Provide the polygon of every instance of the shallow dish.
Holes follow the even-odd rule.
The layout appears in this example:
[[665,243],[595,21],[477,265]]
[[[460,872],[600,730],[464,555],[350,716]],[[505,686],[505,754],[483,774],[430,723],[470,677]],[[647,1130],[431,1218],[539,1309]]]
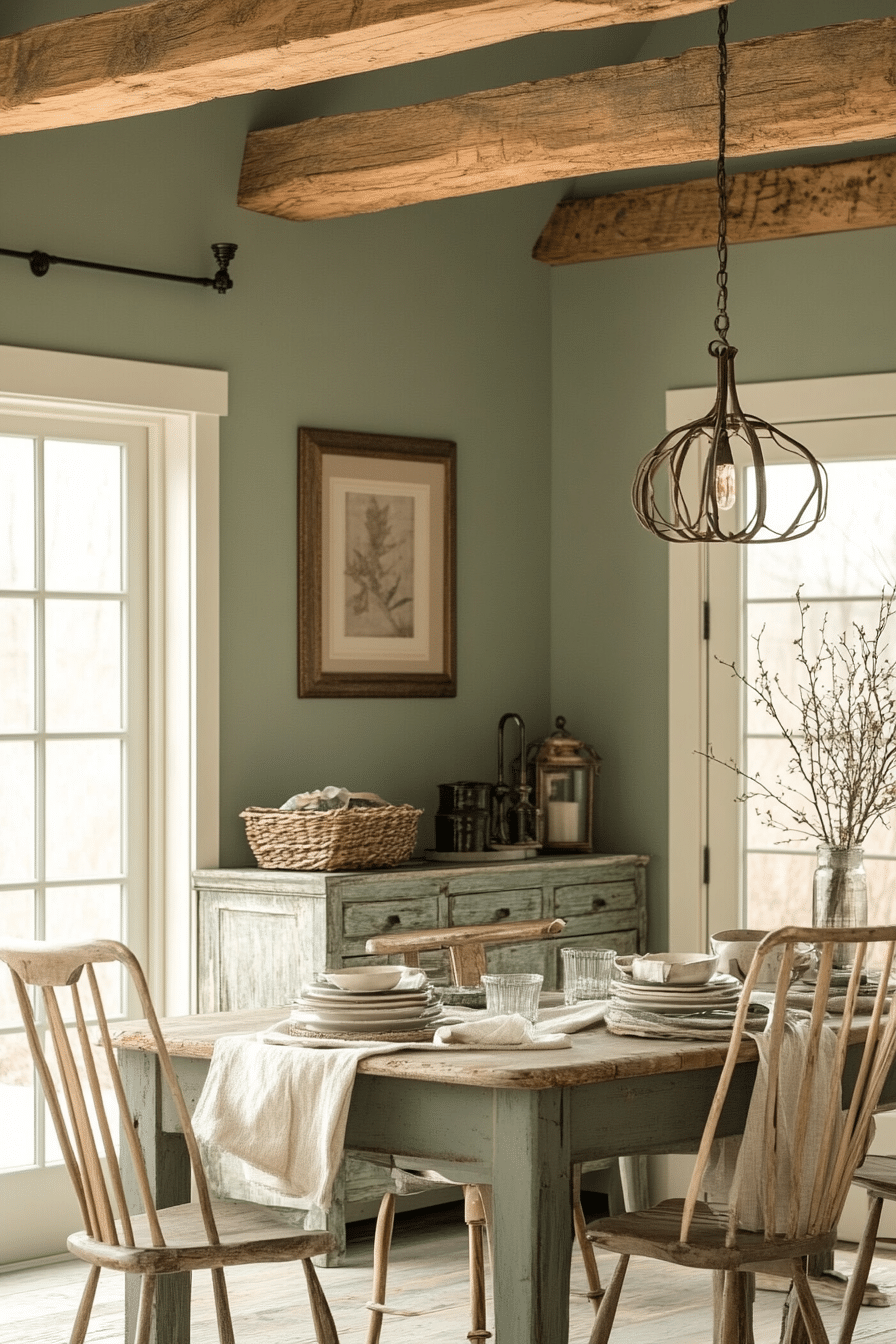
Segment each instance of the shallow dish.
[[403,966],[395,965],[380,966],[374,965],[355,967],[345,967],[325,972],[324,977],[328,982],[344,990],[366,993],[390,990],[397,986],[407,968]]
[[698,985],[706,983],[715,972],[718,962],[718,956],[701,953],[685,953],[665,952],[633,956],[631,964],[631,974],[636,981],[654,984],[683,985]]

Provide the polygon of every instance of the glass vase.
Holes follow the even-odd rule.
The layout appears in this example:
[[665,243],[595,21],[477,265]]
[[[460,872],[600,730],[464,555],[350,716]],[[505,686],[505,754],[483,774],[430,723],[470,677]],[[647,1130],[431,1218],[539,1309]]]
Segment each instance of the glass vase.
[[[813,926],[818,927],[853,927],[867,924],[867,880],[863,862],[863,849],[859,845],[843,849],[820,844],[817,848],[817,866],[813,881]],[[852,966],[854,960],[855,944],[836,944],[834,951],[834,967],[846,970]]]

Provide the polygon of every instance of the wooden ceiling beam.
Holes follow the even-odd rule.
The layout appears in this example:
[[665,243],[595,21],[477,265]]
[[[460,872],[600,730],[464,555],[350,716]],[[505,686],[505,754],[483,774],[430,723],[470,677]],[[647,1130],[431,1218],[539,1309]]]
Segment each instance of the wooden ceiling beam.
[[280,89],[489,45],[536,32],[583,29],[632,22],[648,22],[714,8],[715,0],[154,0],[147,4],[76,17],[0,38],[0,135],[96,122],[172,109],[263,89]]
[[[716,47],[690,49],[678,57],[604,68],[570,76],[475,93],[415,106],[346,114],[249,134],[237,200],[247,208],[295,220],[331,218],[578,175],[714,159],[717,151]],[[855,22],[739,43],[729,46],[728,151],[731,157],[896,136],[896,18]]]
[[[776,240],[852,230],[896,225],[896,155],[879,155],[827,164],[774,168],[729,176],[727,207],[727,238],[730,243]],[[559,201],[533,249],[532,257],[551,266],[715,246],[718,226],[718,188],[714,177],[588,198]]]

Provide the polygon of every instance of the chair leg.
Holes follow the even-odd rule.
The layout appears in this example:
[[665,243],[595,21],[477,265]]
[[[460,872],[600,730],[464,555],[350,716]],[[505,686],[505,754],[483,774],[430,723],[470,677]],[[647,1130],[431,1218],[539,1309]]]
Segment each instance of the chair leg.
[[801,1259],[794,1259],[791,1263],[792,1274],[802,1316],[811,1344],[829,1344],[829,1340],[809,1285],[804,1263]]
[[[735,1271],[715,1271],[714,1276],[715,1285],[714,1302],[719,1313],[718,1334],[720,1344],[754,1344],[753,1323],[753,1301],[755,1293],[755,1276],[750,1273]],[[717,1291],[721,1285],[721,1295]]]
[[578,1164],[574,1167],[573,1178],[573,1216],[575,1236],[582,1258],[588,1283],[587,1297],[592,1303],[596,1314],[600,1300],[604,1292],[601,1283],[593,1245],[587,1236],[585,1217],[581,1202],[581,1168]]
[[376,1224],[374,1245],[372,1299],[367,1305],[370,1315],[366,1340],[366,1344],[378,1344],[382,1327],[382,1310],[384,1306],[389,1257],[395,1214],[395,1195],[387,1191],[382,1198]]
[[315,1334],[318,1344],[339,1344],[336,1328],[327,1300],[310,1259],[303,1259],[301,1263],[305,1276]]
[[138,1320],[135,1340],[135,1344],[149,1344],[156,1284],[156,1276],[148,1274],[143,1277],[140,1296]]
[[96,1266],[91,1266],[84,1288],[70,1338],[70,1344],[83,1344],[86,1335],[100,1273],[100,1268]]
[[622,1254],[617,1263],[609,1285],[600,1303],[592,1332],[588,1344],[607,1344],[614,1321],[619,1299],[630,1257]]
[[881,1197],[871,1197],[869,1201],[869,1212],[868,1217],[844,1298],[841,1314],[838,1338],[838,1344],[850,1344],[859,1313],[876,1244],[877,1235],[884,1201]]
[[224,1273],[223,1268],[219,1267],[211,1270],[217,1321],[220,1344],[235,1344],[235,1340]]
[[464,1186],[465,1220],[468,1230],[470,1303],[471,1327],[467,1337],[473,1344],[491,1338],[491,1333],[486,1326],[484,1242],[484,1230],[486,1226],[486,1212],[478,1186]]

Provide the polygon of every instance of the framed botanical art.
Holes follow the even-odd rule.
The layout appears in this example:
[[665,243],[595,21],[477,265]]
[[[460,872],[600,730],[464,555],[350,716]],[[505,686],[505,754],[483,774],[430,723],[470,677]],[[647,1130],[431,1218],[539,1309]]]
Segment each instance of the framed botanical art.
[[298,581],[299,693],[300,697],[448,697],[456,695],[455,614],[455,444],[449,441],[300,428],[298,452]]

